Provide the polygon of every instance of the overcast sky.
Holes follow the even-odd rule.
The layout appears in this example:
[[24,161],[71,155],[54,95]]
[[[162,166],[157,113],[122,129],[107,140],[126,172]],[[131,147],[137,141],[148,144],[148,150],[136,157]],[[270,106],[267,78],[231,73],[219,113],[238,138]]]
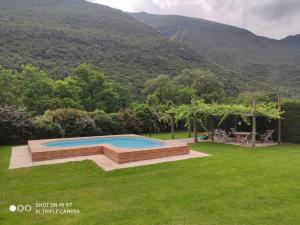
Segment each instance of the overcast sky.
[[146,12],[160,14],[171,14],[182,15],[192,17],[196,17],[245,28],[259,35],[265,36],[278,39],[291,35],[300,34],[300,0],[90,0],[88,1],[99,3],[130,12]]

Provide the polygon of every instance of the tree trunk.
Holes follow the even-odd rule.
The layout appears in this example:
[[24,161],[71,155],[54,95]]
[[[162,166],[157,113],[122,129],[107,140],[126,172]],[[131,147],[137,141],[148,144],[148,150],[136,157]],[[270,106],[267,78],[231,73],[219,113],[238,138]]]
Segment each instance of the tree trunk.
[[149,136],[151,139],[152,135],[152,128],[151,123],[150,121],[149,132]]
[[171,121],[171,139],[174,139],[174,121],[172,116]]
[[211,122],[211,140],[214,141],[214,121],[212,117]]
[[[281,138],[282,134],[280,133],[282,133],[281,128],[281,119],[278,119],[278,143],[281,143]],[[278,92],[278,110],[280,113],[281,109],[281,99],[280,92]]]
[[188,127],[188,137],[191,138],[191,124],[189,124]]
[[198,138],[197,129],[196,121],[194,118],[193,122],[194,130],[194,140],[196,144],[198,142]]
[[255,147],[256,143],[256,97],[253,97],[253,102],[252,117],[252,146]]

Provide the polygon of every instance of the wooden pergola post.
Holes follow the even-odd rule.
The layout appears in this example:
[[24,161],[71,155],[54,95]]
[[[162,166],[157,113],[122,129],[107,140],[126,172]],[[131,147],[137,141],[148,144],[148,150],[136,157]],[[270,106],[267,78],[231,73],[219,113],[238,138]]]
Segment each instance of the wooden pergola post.
[[235,116],[235,129],[237,132],[237,127],[238,123],[237,120],[237,116]]
[[[278,143],[281,143],[281,118],[279,118],[278,121]],[[278,94],[278,111],[281,112],[281,96],[279,91]]]
[[253,99],[252,118],[252,146],[255,147],[256,143],[256,96],[254,96]]
[[188,137],[191,138],[191,124],[189,120],[188,131]]
[[175,133],[174,124],[174,118],[172,114],[171,116],[171,139],[174,139],[174,131]]
[[196,120],[195,117],[193,121],[194,133],[194,139],[195,143],[198,143],[198,138],[197,129]]

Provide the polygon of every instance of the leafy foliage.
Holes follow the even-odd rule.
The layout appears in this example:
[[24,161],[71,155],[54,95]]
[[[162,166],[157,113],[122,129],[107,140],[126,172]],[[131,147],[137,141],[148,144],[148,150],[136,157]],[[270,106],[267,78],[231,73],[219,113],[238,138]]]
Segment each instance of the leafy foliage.
[[27,111],[35,115],[43,114],[47,110],[62,108],[71,108],[84,109],[89,111],[93,111],[97,109],[102,109],[108,112],[117,112],[119,109],[124,108],[129,104],[131,97],[128,88],[119,84],[107,80],[103,73],[92,68],[88,65],[82,64],[77,67],[74,71],[74,76],[65,78],[61,80],[52,80],[42,71],[31,65],[25,65],[19,73],[10,71],[4,69],[0,70],[0,82],[3,86],[0,95],[1,100],[0,105],[12,105],[25,107]]
[[33,121],[29,114],[23,110],[18,109],[15,107],[9,106],[5,106],[7,107],[0,107],[0,143],[3,144],[18,144],[25,143],[31,136],[32,138],[32,123]]
[[220,82],[212,72],[201,69],[185,69],[181,75],[177,76],[172,80],[166,75],[158,75],[156,78],[148,80],[145,85],[144,93],[147,97],[148,102],[152,105],[167,104],[171,102],[176,105],[185,104],[189,104],[193,98],[199,98],[203,99],[207,102],[220,102],[224,97],[224,90],[222,82]]
[[282,140],[285,142],[300,143],[300,102],[298,101],[288,101],[283,103],[282,108],[285,112],[283,116],[282,125]]
[[22,64],[32,64],[47,72],[51,78],[61,79],[72,74],[72,69],[82,63],[91,64],[111,75],[108,79],[132,85],[137,89],[135,95],[138,99],[143,83],[155,74],[164,73],[172,75],[179,73],[182,69],[206,64],[201,57],[187,47],[164,37],[155,30],[144,24],[137,21],[125,13],[108,7],[82,0],[0,0],[0,63],[3,67],[13,69],[20,69]]

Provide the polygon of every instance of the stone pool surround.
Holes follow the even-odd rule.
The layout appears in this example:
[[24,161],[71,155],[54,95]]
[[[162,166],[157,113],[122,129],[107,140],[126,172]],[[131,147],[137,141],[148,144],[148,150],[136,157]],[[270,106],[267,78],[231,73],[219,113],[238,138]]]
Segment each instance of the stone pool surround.
[[184,143],[178,142],[175,140],[166,141],[156,140],[166,144],[163,146],[152,148],[133,149],[127,148],[119,148],[115,146],[108,144],[103,144],[93,145],[74,147],[46,147],[42,144],[52,141],[69,140],[75,139],[92,138],[122,137],[141,137],[146,138],[146,137],[130,134],[128,135],[118,135],[102,136],[84,137],[72,138],[54,139],[36,140],[28,141],[28,146],[32,161],[35,162],[56,159],[66,158],[91,155],[104,154],[108,158],[115,162],[120,163],[125,163],[138,161],[143,160],[160,158],[169,156],[173,156],[189,154],[190,151],[188,145]]

